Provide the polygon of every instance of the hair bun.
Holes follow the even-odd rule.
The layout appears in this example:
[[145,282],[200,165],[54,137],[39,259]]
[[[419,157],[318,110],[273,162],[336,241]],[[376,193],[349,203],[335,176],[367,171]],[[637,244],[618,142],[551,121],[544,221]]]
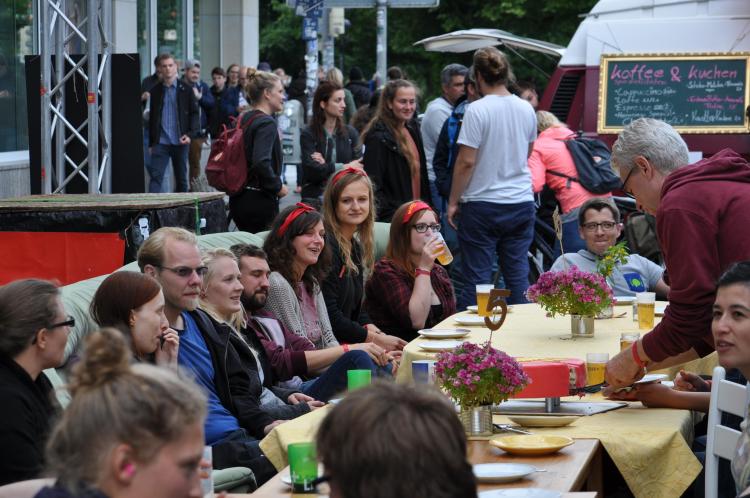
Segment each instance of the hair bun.
[[79,363],[74,367],[70,388],[71,393],[74,397],[77,391],[94,389],[130,372],[131,352],[121,332],[111,328],[105,328],[91,334],[86,339],[83,357]]

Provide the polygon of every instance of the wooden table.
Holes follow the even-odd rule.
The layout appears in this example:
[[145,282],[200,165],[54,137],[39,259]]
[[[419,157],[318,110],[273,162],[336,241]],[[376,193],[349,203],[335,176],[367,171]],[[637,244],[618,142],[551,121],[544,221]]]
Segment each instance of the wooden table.
[[[565,498],[595,498],[602,495],[601,464],[601,447],[596,439],[578,439],[571,445],[552,455],[532,456],[514,456],[492,447],[485,441],[469,441],[468,446],[468,459],[472,464],[483,463],[520,463],[532,465],[546,472],[537,472],[514,483],[500,484],[479,484],[478,488],[479,492],[494,489],[519,488],[533,487],[553,490],[561,492]],[[301,494],[294,494],[281,480],[281,476],[290,474],[288,466],[251,495],[240,494],[228,495],[233,498],[252,496],[262,498],[293,496],[312,496]],[[583,493],[576,492],[584,489],[591,491]]]

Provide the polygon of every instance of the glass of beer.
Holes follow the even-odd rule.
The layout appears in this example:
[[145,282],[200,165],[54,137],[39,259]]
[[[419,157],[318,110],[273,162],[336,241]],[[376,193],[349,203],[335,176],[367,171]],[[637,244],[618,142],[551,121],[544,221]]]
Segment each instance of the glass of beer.
[[478,309],[477,312],[479,316],[487,317],[492,315],[487,309],[487,305],[489,301],[490,291],[494,288],[494,284],[476,284],[477,305]]
[[655,293],[651,292],[644,292],[640,293],[636,293],[636,298],[638,318],[639,329],[651,330],[654,326],[655,298]]
[[609,358],[609,353],[587,353],[586,357],[587,385],[590,386],[598,385],[603,383],[605,379],[605,368]]
[[434,232],[434,237],[439,240],[442,245],[442,251],[436,258],[439,263],[444,266],[449,265],[454,259],[452,254],[450,250],[445,242],[443,237],[440,232]]
[[620,334],[620,350],[623,351],[632,347],[633,343],[639,340],[641,334],[637,332],[625,332]]

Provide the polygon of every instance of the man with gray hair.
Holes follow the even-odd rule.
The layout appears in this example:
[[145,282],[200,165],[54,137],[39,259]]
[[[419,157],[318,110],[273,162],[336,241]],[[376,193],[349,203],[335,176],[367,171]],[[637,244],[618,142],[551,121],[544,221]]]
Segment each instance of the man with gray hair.
[[607,363],[606,380],[614,388],[627,386],[642,376],[645,370],[680,364],[713,351],[714,347],[711,331],[712,313],[717,278],[733,263],[750,259],[750,231],[746,229],[750,210],[750,166],[744,158],[730,149],[725,149],[692,165],[688,165],[688,147],[677,132],[665,122],[648,118],[640,118],[627,126],[620,134],[612,149],[612,162],[623,182],[623,190],[634,199],[641,210],[656,215],[657,234],[666,264],[670,303],[661,322],[629,350],[621,352]]
[[454,63],[444,67],[441,72],[441,81],[442,95],[429,103],[427,107],[421,123],[421,131],[426,160],[427,171],[433,205],[438,211],[443,212],[443,201],[435,184],[436,178],[433,166],[433,160],[437,142],[443,125],[450,115],[459,98],[464,94],[464,82],[469,69],[461,64]]

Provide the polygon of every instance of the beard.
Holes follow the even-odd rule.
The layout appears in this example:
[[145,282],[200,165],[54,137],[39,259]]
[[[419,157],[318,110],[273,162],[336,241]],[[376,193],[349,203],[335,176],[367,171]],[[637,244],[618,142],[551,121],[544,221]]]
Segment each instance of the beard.
[[251,295],[247,296],[244,292],[241,297],[241,301],[243,305],[247,311],[252,312],[257,311],[261,309],[265,306],[267,299],[267,292],[257,291]]

